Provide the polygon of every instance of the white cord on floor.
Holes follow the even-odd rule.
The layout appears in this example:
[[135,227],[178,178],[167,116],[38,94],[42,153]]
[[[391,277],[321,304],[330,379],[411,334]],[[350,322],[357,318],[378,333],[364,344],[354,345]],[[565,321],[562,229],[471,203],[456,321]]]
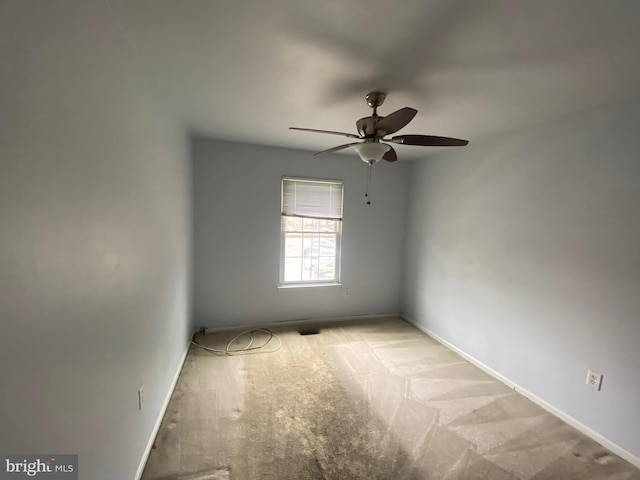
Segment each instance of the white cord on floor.
[[[242,332],[228,342],[224,350],[216,349],[205,346],[197,342],[195,338],[196,334],[192,337],[192,344],[212,353],[223,354],[228,356],[254,354],[261,353],[273,353],[279,350],[282,345],[281,339],[274,333],[267,329],[254,329]],[[253,334],[257,332],[261,332],[265,333],[269,336],[263,344],[258,346],[253,346],[254,339]],[[249,336],[249,342],[244,348],[232,348],[232,345],[243,336]],[[274,337],[278,342],[277,347],[270,350],[264,350]]]

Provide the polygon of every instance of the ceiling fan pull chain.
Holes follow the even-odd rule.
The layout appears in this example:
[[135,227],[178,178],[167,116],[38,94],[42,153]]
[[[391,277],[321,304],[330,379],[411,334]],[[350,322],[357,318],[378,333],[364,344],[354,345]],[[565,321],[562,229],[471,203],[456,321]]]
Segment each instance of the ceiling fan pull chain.
[[367,172],[367,182],[366,189],[365,198],[367,198],[367,205],[370,205],[371,203],[370,199],[371,197],[370,193],[371,189],[371,174],[372,166],[373,162],[371,160],[369,163],[368,161]]

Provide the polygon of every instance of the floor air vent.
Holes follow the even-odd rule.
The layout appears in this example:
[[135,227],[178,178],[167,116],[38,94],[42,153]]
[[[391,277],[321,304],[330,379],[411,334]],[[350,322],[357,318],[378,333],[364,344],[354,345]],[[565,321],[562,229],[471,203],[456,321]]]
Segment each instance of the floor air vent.
[[314,329],[310,328],[308,329],[303,329],[299,330],[299,334],[302,335],[314,335],[319,334],[319,329]]

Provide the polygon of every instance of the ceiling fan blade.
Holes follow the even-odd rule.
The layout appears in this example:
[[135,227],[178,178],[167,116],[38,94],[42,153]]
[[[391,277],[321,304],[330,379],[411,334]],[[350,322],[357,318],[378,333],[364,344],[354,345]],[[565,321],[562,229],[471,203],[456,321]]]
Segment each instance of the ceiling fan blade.
[[343,136],[351,138],[355,138],[360,139],[361,137],[357,135],[349,133],[333,131],[323,130],[304,128],[293,127],[289,127],[289,129],[303,131],[318,133],[330,134]]
[[355,142],[353,143],[345,144],[322,151],[315,153],[314,156],[335,152],[352,146],[360,144],[362,142]]
[[389,146],[390,147],[388,151],[383,155],[382,159],[383,159],[389,162],[393,162],[397,161],[397,154],[393,147]]
[[424,146],[464,146],[468,144],[468,140],[445,137],[422,135],[403,135],[392,137],[389,141],[395,143],[407,145]]
[[405,107],[396,111],[385,117],[376,124],[376,131],[380,137],[381,136],[394,133],[406,126],[415,116],[417,114],[417,110],[409,107]]

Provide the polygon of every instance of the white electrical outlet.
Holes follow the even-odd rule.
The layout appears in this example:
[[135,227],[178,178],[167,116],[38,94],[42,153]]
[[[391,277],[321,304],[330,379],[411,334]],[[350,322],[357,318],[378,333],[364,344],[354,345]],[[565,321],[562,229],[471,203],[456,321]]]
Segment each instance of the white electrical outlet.
[[346,289],[343,289],[344,295],[346,297],[348,297],[350,293],[350,292],[348,288],[344,288]]
[[144,384],[143,384],[139,387],[138,391],[139,409],[140,410],[144,409],[143,408],[144,400],[145,396],[144,389]]
[[595,372],[591,370],[588,370],[586,381],[586,384],[592,388],[593,388],[599,391],[601,390],[602,381],[603,375],[599,373]]

